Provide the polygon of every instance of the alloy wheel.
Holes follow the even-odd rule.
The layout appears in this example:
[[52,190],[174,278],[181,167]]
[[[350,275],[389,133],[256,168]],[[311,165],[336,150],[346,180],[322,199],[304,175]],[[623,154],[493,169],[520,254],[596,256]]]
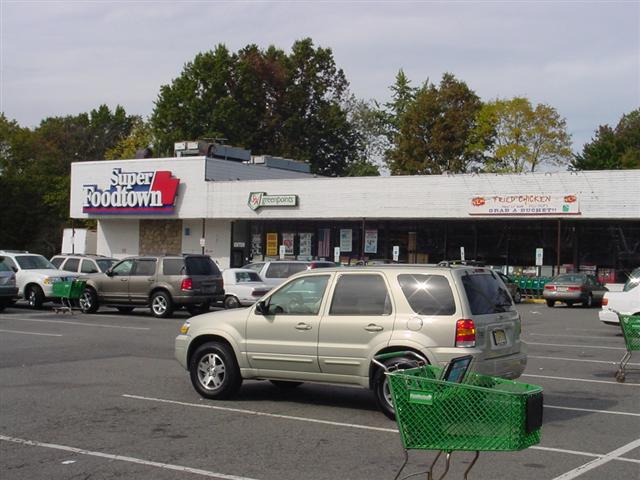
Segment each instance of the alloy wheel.
[[80,308],[84,311],[91,309],[92,305],[92,300],[91,293],[87,291],[84,291],[81,296],[80,295],[79,302]]
[[201,358],[197,368],[199,381],[203,388],[210,390],[214,390],[218,389],[223,385],[225,378],[225,373],[226,367],[224,362],[220,356],[213,353],[209,353]]
[[159,315],[159,316],[164,314],[167,310],[168,306],[166,298],[161,295],[155,296],[152,302],[152,307],[154,314]]

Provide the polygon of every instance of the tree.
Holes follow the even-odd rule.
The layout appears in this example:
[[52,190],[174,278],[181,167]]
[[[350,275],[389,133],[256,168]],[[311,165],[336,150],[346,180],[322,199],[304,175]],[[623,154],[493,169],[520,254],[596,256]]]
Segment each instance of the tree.
[[456,173],[466,171],[477,157],[476,152],[471,149],[470,134],[474,128],[476,116],[481,107],[480,99],[464,82],[456,79],[454,75],[445,72],[439,85],[425,83],[417,92],[413,101],[407,104],[406,109],[399,117],[399,131],[394,137],[394,145],[387,155],[387,163],[392,174],[439,174],[445,171]]
[[640,108],[622,116],[614,130],[608,125],[600,126],[591,142],[584,145],[582,152],[574,157],[571,168],[575,170],[631,169],[640,168]]
[[230,143],[250,149],[255,153],[285,156],[309,162],[313,172],[325,175],[342,175],[355,160],[354,147],[357,140],[342,104],[346,101],[348,83],[342,70],[336,67],[331,50],[314,46],[310,38],[294,42],[290,55],[272,46],[264,51],[252,44],[236,53],[230,53],[224,45],[217,46],[214,50],[198,54],[193,61],[186,64],[180,76],[169,85],[162,86],[151,119],[160,152],[169,154],[175,141],[222,137]]
[[131,159],[135,157],[138,150],[154,146],[154,139],[150,125],[140,118],[136,118],[129,134],[105,152],[105,159],[111,160],[122,159]]
[[[386,110],[386,120],[388,128],[387,136],[392,143],[393,137],[399,132],[400,126],[400,120],[414,100],[417,92],[416,88],[410,86],[410,81],[401,68],[396,75],[395,83],[389,88],[392,92],[392,101],[385,104]],[[429,83],[428,78],[424,85]]]
[[357,139],[355,148],[357,157],[353,163],[348,166],[346,176],[375,176],[380,175],[380,167],[383,163],[385,153],[390,145],[387,136],[388,127],[386,113],[378,107],[378,103],[372,100],[367,101],[358,99],[354,96],[351,96],[345,107],[348,113],[348,119],[353,129]]
[[485,150],[486,156],[483,171],[520,173],[526,171],[534,171],[543,164],[566,165],[569,161],[571,154],[571,138],[566,129],[566,122],[553,107],[540,103],[534,108],[529,100],[523,97],[515,97],[507,100],[498,99],[484,105],[478,115],[474,134],[475,138],[474,147],[480,150]]

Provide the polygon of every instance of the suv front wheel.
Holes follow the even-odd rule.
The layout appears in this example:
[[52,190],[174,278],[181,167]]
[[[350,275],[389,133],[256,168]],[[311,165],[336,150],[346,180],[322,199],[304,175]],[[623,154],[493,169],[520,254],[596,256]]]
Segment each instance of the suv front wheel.
[[173,303],[170,295],[163,291],[159,291],[154,293],[151,297],[150,308],[153,315],[158,318],[166,318],[170,317],[173,313]]
[[41,287],[37,285],[32,285],[28,287],[25,296],[28,302],[29,307],[36,309],[40,309],[44,302],[45,297]]
[[213,399],[225,399],[234,395],[241,386],[242,378],[234,353],[228,345],[218,342],[210,342],[202,345],[196,350],[191,359],[189,367],[190,376],[193,386],[199,394],[206,398]]
[[78,302],[82,312],[90,314],[95,312],[99,309],[99,304],[96,292],[92,288],[88,288],[83,291],[80,297]]
[[[378,405],[384,414],[390,419],[395,420],[395,412],[393,404],[388,380],[383,369],[378,367],[373,378],[373,389]],[[405,369],[419,366],[415,359],[411,359],[406,357],[394,357],[383,362],[387,367],[392,369],[401,368]]]

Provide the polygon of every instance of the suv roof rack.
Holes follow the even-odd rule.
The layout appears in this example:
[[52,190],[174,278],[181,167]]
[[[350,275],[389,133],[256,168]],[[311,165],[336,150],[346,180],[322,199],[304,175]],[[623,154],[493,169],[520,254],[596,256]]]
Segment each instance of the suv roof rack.
[[486,262],[476,260],[443,260],[436,265],[442,267],[466,266],[471,266],[484,267]]

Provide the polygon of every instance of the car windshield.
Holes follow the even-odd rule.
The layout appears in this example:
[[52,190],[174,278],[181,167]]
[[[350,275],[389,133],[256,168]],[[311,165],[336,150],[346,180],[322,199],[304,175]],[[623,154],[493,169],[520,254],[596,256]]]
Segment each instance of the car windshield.
[[17,262],[21,269],[27,270],[36,269],[51,269],[58,270],[54,265],[41,255],[20,255],[15,257],[16,262]]
[[490,272],[479,274],[466,274],[462,276],[462,280],[472,313],[472,314],[477,315],[489,314],[503,312],[512,309],[512,301],[510,295],[504,287],[495,274]]
[[116,259],[98,259],[96,260],[95,260],[101,272],[106,272],[110,267],[116,263]]
[[579,284],[584,283],[585,279],[585,275],[573,274],[567,274],[565,275],[560,275],[556,277],[552,280],[552,283],[559,284],[561,283],[566,284]]
[[262,281],[259,275],[255,272],[248,272],[244,271],[246,272],[236,272],[235,275],[236,279],[236,283],[258,282],[262,282]]
[[637,268],[632,272],[624,286],[623,291],[629,291],[635,288],[639,285],[640,285],[640,268]]

